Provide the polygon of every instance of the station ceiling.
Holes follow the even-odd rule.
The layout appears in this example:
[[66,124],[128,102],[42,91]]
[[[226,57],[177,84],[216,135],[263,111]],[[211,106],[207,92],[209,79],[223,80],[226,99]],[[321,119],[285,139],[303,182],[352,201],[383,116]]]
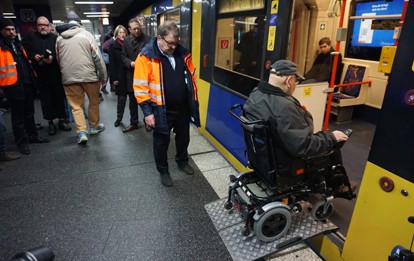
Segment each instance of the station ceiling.
[[114,4],[75,4],[75,1],[86,1],[90,2],[90,0],[0,0],[0,8],[3,13],[14,13],[13,5],[35,5],[33,6],[43,5],[50,6],[53,20],[60,20],[65,21],[67,12],[70,11],[75,11],[81,19],[87,19],[91,20],[100,18],[86,17],[85,12],[110,12],[109,17],[117,19],[125,12],[129,14],[133,12],[137,13],[141,10],[158,1],[156,0],[95,0],[98,1],[112,1]]

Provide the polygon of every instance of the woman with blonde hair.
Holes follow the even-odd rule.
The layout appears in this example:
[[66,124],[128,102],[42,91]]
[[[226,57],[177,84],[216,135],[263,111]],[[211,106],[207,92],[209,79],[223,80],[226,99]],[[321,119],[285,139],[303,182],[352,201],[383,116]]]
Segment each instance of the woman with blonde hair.
[[116,96],[118,94],[117,109],[117,117],[114,126],[117,127],[121,124],[125,108],[127,97],[127,89],[126,72],[123,65],[122,58],[122,48],[124,40],[127,35],[127,31],[125,27],[119,24],[115,29],[114,35],[115,41],[111,44],[109,48],[110,68],[110,79],[115,89]]

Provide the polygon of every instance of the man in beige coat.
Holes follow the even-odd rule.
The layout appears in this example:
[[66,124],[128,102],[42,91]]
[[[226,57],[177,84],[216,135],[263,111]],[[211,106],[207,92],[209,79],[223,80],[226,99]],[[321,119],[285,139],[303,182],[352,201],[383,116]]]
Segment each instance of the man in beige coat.
[[[107,74],[105,64],[94,36],[81,26],[81,21],[75,12],[70,11],[67,16],[69,22],[56,28],[60,34],[56,43],[56,49],[57,57],[62,73],[62,80],[68,102],[71,107],[78,135],[78,144],[86,144],[88,140],[87,133],[94,135],[104,130],[104,124],[99,122],[99,91],[101,84],[107,81]],[[89,133],[87,129],[85,117],[83,110],[84,106],[85,92],[89,100],[88,113]]]

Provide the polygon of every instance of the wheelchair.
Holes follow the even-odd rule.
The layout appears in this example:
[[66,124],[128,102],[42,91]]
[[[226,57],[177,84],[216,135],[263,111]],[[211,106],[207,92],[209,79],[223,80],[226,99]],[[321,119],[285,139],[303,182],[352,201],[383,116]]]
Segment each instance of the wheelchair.
[[[243,236],[249,236],[252,230],[257,238],[264,242],[270,242],[279,239],[287,233],[292,221],[292,215],[303,211],[303,202],[308,202],[310,194],[320,195],[321,200],[314,204],[309,214],[316,220],[326,220],[333,212],[332,199],[339,198],[352,199],[356,197],[352,190],[346,171],[342,164],[340,149],[344,142],[338,143],[337,148],[318,156],[299,158],[286,158],[286,153],[279,153],[282,144],[271,130],[268,122],[263,120],[251,121],[247,119],[241,105],[237,104],[229,109],[230,114],[236,118],[241,124],[248,161],[248,167],[253,171],[230,176],[228,199],[224,205],[225,209],[229,211],[235,209],[239,212],[245,224],[241,232]],[[238,107],[241,111],[240,116],[234,112]]]

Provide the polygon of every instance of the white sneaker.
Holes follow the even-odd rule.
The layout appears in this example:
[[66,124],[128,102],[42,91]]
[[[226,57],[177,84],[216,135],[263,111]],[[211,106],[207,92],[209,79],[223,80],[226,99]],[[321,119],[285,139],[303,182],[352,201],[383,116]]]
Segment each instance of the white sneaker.
[[81,145],[85,145],[86,144],[88,140],[86,132],[80,132],[78,136],[77,143]]
[[96,128],[92,126],[90,128],[89,134],[94,135],[105,130],[105,127],[103,123],[99,123],[97,127]]

